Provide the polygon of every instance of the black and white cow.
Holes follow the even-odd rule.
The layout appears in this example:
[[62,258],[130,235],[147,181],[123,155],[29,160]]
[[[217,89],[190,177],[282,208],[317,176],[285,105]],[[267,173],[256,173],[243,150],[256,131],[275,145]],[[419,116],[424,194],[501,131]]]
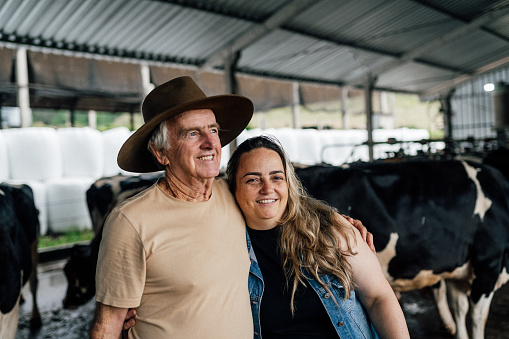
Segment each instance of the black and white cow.
[[144,174],[137,176],[118,175],[99,179],[87,190],[86,195],[87,203],[93,226],[94,233],[97,233],[102,227],[107,216],[112,209],[118,202],[118,196],[124,192],[137,189],[141,187],[143,189],[157,180],[163,173],[155,172],[157,173]]
[[509,183],[499,171],[489,166],[457,161],[415,161],[396,163],[369,163],[354,165],[349,168],[331,167],[311,167],[297,170],[298,175],[309,193],[316,198],[326,201],[343,213],[360,220],[373,234],[378,257],[387,278],[395,291],[407,291],[433,285],[445,280],[451,296],[454,313],[454,324],[442,291],[435,295],[443,319],[451,332],[456,332],[457,338],[468,338],[465,320],[470,300],[472,307],[472,329],[474,338],[483,338],[485,324],[494,292],[509,280]]
[[[468,297],[473,301],[474,338],[483,338],[484,326],[493,292],[507,281],[508,261],[509,213],[507,180],[496,170],[488,166],[458,161],[422,161],[418,162],[382,163],[359,164],[347,169],[319,166],[296,170],[310,194],[335,206],[339,211],[362,221],[374,235],[375,245],[379,249],[378,256],[387,277],[396,291],[407,291],[434,285],[444,280],[448,281],[455,311],[455,322],[449,310],[443,288],[436,295],[441,316],[450,332],[456,332],[458,338],[467,338],[465,319],[468,308]],[[94,277],[95,267],[88,272],[81,269],[89,264],[80,264],[75,260],[72,271],[78,273],[82,278],[68,275],[69,285],[68,295],[78,296],[80,291],[87,291],[89,299],[95,292]],[[93,204],[106,204],[107,208],[96,206],[97,210],[110,211],[116,202],[134,194],[152,184],[157,179],[141,180],[137,177],[131,177],[129,186],[138,181],[132,194],[128,190],[118,196],[107,192],[109,199],[98,199]],[[97,243],[95,239],[90,247],[82,251],[95,263]]]
[[89,245],[75,245],[71,250],[69,259],[64,268],[64,272],[68,281],[68,286],[65,297],[63,301],[63,307],[69,309],[73,309],[91,299],[95,294],[95,273],[98,253],[100,242],[102,238],[102,227],[107,217],[113,208],[119,203],[128,198],[133,196],[155,183],[162,173],[154,173],[135,176],[130,176],[120,175],[97,180],[86,192],[87,202],[93,225],[96,235]]
[[15,338],[19,317],[19,304],[22,287],[29,278],[33,301],[31,324],[33,328],[41,327],[41,321],[36,299],[37,283],[37,249],[39,228],[38,213],[33,200],[33,194],[31,189],[28,185],[14,186],[0,184],[0,338]]
[[500,148],[490,152],[486,154],[486,156],[482,158],[482,162],[489,165],[494,167],[501,171],[504,176],[509,179],[509,148]]

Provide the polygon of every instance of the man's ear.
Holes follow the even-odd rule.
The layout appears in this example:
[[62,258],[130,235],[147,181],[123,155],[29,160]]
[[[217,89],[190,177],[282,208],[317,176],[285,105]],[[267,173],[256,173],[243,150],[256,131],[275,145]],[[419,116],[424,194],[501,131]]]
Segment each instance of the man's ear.
[[165,153],[161,150],[156,150],[152,141],[149,146],[152,153],[156,159],[161,165],[165,166],[169,164],[169,160]]

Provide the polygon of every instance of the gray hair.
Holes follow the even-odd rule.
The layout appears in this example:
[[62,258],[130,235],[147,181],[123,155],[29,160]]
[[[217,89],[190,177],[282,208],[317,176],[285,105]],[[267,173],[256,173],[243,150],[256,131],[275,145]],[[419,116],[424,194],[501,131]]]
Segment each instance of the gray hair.
[[147,147],[149,151],[153,154],[152,150],[150,146],[153,142],[153,146],[156,151],[167,151],[170,147],[168,135],[168,127],[167,120],[162,121],[153,131],[148,143]]

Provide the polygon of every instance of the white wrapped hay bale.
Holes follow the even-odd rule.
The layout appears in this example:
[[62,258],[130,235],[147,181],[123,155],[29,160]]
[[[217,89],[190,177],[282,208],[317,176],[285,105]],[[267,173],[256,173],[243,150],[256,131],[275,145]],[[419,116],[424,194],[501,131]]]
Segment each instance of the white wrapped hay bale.
[[75,177],[100,178],[103,172],[103,143],[100,131],[87,127],[81,128],[66,128],[58,129],[57,133],[62,156],[63,177]]
[[86,191],[96,179],[89,177],[61,178],[57,180],[51,180],[46,183],[46,189],[48,212],[48,228],[53,232],[60,233],[75,229],[92,229],[92,225],[86,201]]
[[361,159],[364,160],[368,157],[367,152],[367,146],[358,146],[367,140],[367,132],[364,130],[357,130],[354,129],[350,130],[327,130],[319,131],[322,139],[322,161],[334,165],[341,165],[345,163]]
[[103,177],[113,176],[122,173],[122,171],[117,163],[117,156],[120,149],[123,144],[128,138],[132,134],[127,127],[118,127],[111,129],[107,130],[101,133],[103,149]]
[[278,139],[289,157],[291,162],[298,163],[300,162],[300,154],[297,143],[298,141],[298,137],[296,133],[297,130],[290,128],[280,128],[276,129],[265,129],[262,134],[266,134],[274,136]]
[[34,127],[32,128],[24,128],[3,130],[7,146],[8,161],[9,165],[10,178],[15,180],[19,179],[24,180],[46,180],[62,177],[62,168],[60,148],[56,132],[53,128],[41,127]]
[[301,129],[296,131],[296,139],[297,147],[299,154],[299,163],[305,165],[313,165],[317,164],[321,162],[321,141],[320,136],[318,131],[314,129]]
[[229,145],[225,145],[227,146],[222,147],[221,156],[220,168],[225,170],[227,166],[227,164],[230,158],[230,149]]
[[0,182],[6,181],[6,180],[10,179],[8,158],[6,141],[2,130],[0,130]]

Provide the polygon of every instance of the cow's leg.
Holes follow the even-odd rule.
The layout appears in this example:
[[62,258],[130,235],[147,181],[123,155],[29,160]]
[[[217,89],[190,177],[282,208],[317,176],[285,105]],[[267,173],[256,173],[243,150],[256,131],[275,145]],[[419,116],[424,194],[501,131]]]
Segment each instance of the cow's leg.
[[[14,339],[16,334],[19,320],[19,305],[20,299],[19,297],[13,309],[9,313],[5,314],[0,313],[0,338],[5,339]],[[21,295],[21,290],[20,293]]]
[[456,334],[456,339],[469,339],[468,334],[466,326],[466,316],[468,312],[469,308],[469,300],[464,288],[461,288],[462,286],[461,282],[449,280],[447,283],[447,287],[449,295],[451,300],[451,304],[457,329]]
[[37,302],[38,277],[37,275],[38,261],[38,253],[37,249],[38,245],[38,237],[32,244],[31,246],[32,268],[31,275],[29,280],[31,293],[32,293],[32,299],[33,301],[32,306],[31,327],[35,329],[40,328],[42,324]]
[[472,338],[477,339],[483,339],[484,335],[485,325],[487,320],[490,307],[494,292],[487,296],[483,294],[476,304],[472,303],[471,315],[472,319]]
[[456,333],[456,324],[451,313],[448,303],[447,298],[447,287],[445,281],[441,280],[437,285],[432,288],[433,293],[437,308],[441,319],[446,330],[450,335],[454,336]]

